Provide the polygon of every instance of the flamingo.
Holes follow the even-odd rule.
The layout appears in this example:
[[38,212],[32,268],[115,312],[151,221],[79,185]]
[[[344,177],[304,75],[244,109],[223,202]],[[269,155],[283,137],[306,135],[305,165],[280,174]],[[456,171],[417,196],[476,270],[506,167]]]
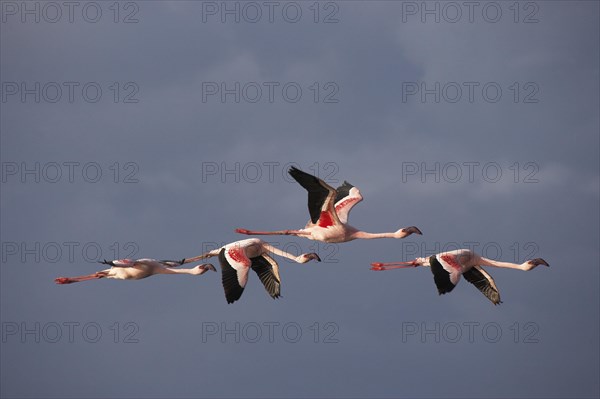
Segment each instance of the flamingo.
[[422,234],[420,230],[414,226],[399,229],[395,232],[379,233],[370,233],[361,231],[347,223],[350,210],[363,199],[358,188],[346,181],[339,187],[335,189],[322,180],[295,167],[291,167],[288,172],[298,183],[308,191],[308,207],[310,215],[310,219],[305,228],[298,230],[286,230],[267,232],[236,228],[237,233],[252,235],[292,235],[329,243],[339,243],[359,239],[394,238],[400,239],[412,234]]
[[200,275],[209,270],[216,271],[215,267],[211,264],[204,264],[198,265],[190,269],[175,269],[173,268],[183,264],[183,261],[172,261],[149,259],[139,259],[135,260],[129,259],[123,259],[110,261],[105,260],[98,263],[109,265],[112,267],[89,275],[74,277],[60,277],[55,279],[56,284],[69,284],[84,281],[105,278],[127,280],[139,280],[157,274],[181,274]]
[[441,295],[452,291],[459,281],[461,274],[478,289],[495,305],[502,303],[498,289],[493,279],[481,266],[486,266],[515,269],[528,271],[540,265],[550,266],[543,258],[532,259],[520,264],[497,261],[485,258],[466,248],[434,255],[428,258],[417,258],[413,261],[388,263],[372,263],[371,270],[377,271],[422,266],[430,266],[438,292]]
[[227,302],[232,303],[240,299],[247,282],[250,267],[258,276],[269,295],[274,299],[280,297],[280,286],[281,282],[278,263],[268,254],[270,253],[290,259],[298,263],[305,263],[311,260],[322,261],[316,253],[307,253],[296,256],[276,248],[257,238],[251,238],[230,243],[220,248],[208,252],[199,256],[182,260],[182,263],[194,262],[211,257],[218,256],[222,271],[222,281]]

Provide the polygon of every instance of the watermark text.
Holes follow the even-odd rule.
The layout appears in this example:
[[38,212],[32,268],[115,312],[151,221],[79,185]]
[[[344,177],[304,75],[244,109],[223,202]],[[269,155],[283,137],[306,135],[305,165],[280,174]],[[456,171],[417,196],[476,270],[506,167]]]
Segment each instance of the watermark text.
[[202,103],[216,102],[225,103],[273,103],[277,102],[294,103],[298,103],[303,99],[308,102],[332,104],[331,103],[340,103],[340,88],[338,84],[332,81],[324,82],[314,82],[310,84],[303,84],[292,81],[282,82],[274,81],[252,82],[243,82],[237,81],[229,82],[206,81],[201,84]]
[[288,170],[293,166],[312,174],[330,183],[334,184],[338,182],[336,177],[339,171],[339,167],[337,163],[333,162],[325,162],[323,163],[315,162],[309,165],[302,165],[296,162],[291,162],[283,163],[276,161],[226,162],[203,161],[201,165],[201,177],[202,183],[212,182],[231,183],[253,183],[264,182],[273,183],[279,179],[289,183],[296,183],[294,179],[288,174]]
[[520,23],[530,24],[539,22],[539,14],[540,8],[537,2],[529,1],[496,2],[496,1],[483,2],[477,1],[402,1],[402,22],[439,23],[459,23],[463,22],[474,23],[485,23],[494,24],[504,20],[508,20],[515,24]]
[[299,323],[294,321],[283,322],[273,321],[254,322],[256,321],[244,322],[218,322],[210,321],[208,322],[202,322],[201,331],[201,337],[202,343],[216,342],[225,343],[288,343],[292,344],[302,342],[309,342],[317,344],[326,344],[339,343],[339,339],[338,334],[340,330],[338,323],[330,322]]
[[115,242],[108,245],[102,245],[97,242],[63,241],[59,243],[54,241],[49,242],[1,241],[1,259],[2,263],[14,262],[27,263],[71,263],[80,262],[95,263],[106,258],[113,259],[120,259],[124,258],[135,259],[135,255],[139,252],[139,245],[135,242],[127,242],[123,243]]
[[497,82],[491,81],[485,82],[471,81],[457,82],[453,81],[449,82],[428,82],[406,81],[402,83],[401,91],[402,93],[402,103],[414,102],[429,103],[474,103],[478,102],[491,103],[498,103],[503,99],[517,103],[531,104],[540,102],[539,94],[540,92],[540,87],[538,83],[530,81],[526,82],[513,82],[508,85],[503,85]]
[[289,1],[285,2],[273,1],[202,1],[202,22],[236,23],[266,23],[270,24],[279,23],[295,24],[305,20],[317,24],[334,24],[340,22],[339,14],[340,10],[339,3],[332,1],[322,2],[318,1],[310,2],[301,2]]
[[23,161],[21,162],[7,161],[0,164],[0,175],[2,183],[75,183],[79,182],[94,183],[109,181],[116,183],[138,183],[139,164],[133,162],[127,162],[123,163],[117,162],[108,165],[93,161],[88,162],[70,161],[28,162]]
[[77,103],[81,102],[90,103],[99,103],[103,98],[114,103],[134,104],[140,102],[139,96],[140,86],[135,82],[111,82],[103,83],[92,81],[83,82],[77,81],[63,81],[59,82],[55,81],[46,82],[34,81],[3,81],[1,84],[1,91],[0,98],[2,103],[14,102],[27,103]]
[[104,20],[108,20],[114,23],[123,23],[130,24],[139,22],[138,16],[140,8],[137,2],[127,1],[128,2],[117,1],[107,2],[101,1],[97,2],[93,1],[86,2],[74,1],[2,1],[1,4],[2,23],[62,23],[66,22],[71,24],[78,23],[98,23]]
[[139,326],[137,323],[130,321],[124,323],[118,322],[106,325],[93,321],[83,323],[74,321],[68,321],[58,322],[54,321],[44,322],[24,322],[8,321],[1,323],[1,337],[2,343],[76,343],[80,342],[89,343],[109,342],[116,343],[139,343]]
[[401,337],[402,343],[476,343],[482,342],[492,344],[503,341],[516,343],[531,344],[540,342],[539,334],[540,328],[539,324],[531,321],[523,322],[516,321],[509,325],[502,325],[497,322],[488,322],[484,323],[473,321],[456,322],[452,321],[448,322],[425,322],[407,321],[402,323],[401,332]]
[[530,183],[539,183],[539,179],[535,176],[540,172],[540,167],[538,163],[532,161],[524,162],[517,162],[507,165],[492,161],[488,162],[471,161],[459,162],[447,162],[443,163],[439,162],[415,162],[407,161],[401,163],[401,173],[402,183],[406,183],[410,181],[419,181],[424,184],[431,183],[478,183],[482,182],[489,183],[507,182],[532,184]]

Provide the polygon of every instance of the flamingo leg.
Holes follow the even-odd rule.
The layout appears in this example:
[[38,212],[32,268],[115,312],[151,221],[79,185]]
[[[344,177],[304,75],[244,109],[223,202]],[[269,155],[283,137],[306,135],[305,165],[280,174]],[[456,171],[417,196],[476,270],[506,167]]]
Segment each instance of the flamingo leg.
[[419,265],[414,262],[415,261],[412,261],[408,262],[401,262],[383,263],[375,262],[371,264],[371,270],[378,271],[389,270],[393,269],[408,268],[416,267]]
[[55,279],[55,283],[60,284],[67,284],[84,281],[103,278],[107,276],[108,272],[99,272],[89,275],[73,277],[60,277]]
[[297,236],[310,235],[310,232],[303,231],[299,230],[285,230],[268,232],[262,231],[254,231],[245,229],[241,229],[239,228],[234,231],[237,233],[249,235],[293,235]]

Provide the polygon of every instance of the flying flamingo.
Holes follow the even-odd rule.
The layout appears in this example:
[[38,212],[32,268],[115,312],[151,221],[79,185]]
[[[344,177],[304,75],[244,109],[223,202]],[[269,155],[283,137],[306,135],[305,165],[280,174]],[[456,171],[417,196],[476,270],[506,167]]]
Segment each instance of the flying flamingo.
[[420,230],[414,226],[403,228],[395,232],[381,233],[369,233],[361,231],[347,223],[350,210],[363,199],[358,189],[346,181],[339,187],[335,189],[320,179],[291,166],[288,172],[298,183],[308,191],[308,207],[310,215],[310,220],[304,229],[296,230],[285,230],[268,232],[260,231],[252,231],[244,229],[236,229],[237,233],[252,235],[292,235],[329,243],[337,243],[350,241],[355,239],[402,238],[414,233],[422,234]]
[[417,258],[413,261],[388,263],[372,263],[371,269],[376,271],[423,266],[430,266],[434,277],[434,281],[440,295],[451,292],[459,282],[461,274],[478,289],[495,305],[501,303],[499,292],[493,278],[480,266],[486,266],[517,269],[528,271],[540,265],[550,266],[545,260],[540,258],[529,260],[521,264],[497,261],[485,258],[467,249],[460,249],[434,255],[428,258]]
[[204,264],[196,266],[190,269],[173,269],[185,262],[181,261],[160,261],[153,259],[139,259],[135,260],[127,259],[107,261],[98,262],[112,267],[89,275],[74,277],[60,277],[55,279],[56,284],[67,284],[84,281],[105,278],[127,280],[139,280],[157,274],[181,274],[200,275],[209,270],[216,271],[213,265],[209,264]]
[[182,260],[182,263],[194,262],[211,257],[218,256],[222,271],[222,281],[227,302],[232,303],[240,298],[246,285],[250,268],[256,273],[270,296],[274,299],[280,297],[280,287],[281,283],[278,264],[269,254],[273,254],[285,257],[299,263],[305,263],[311,260],[322,261],[316,253],[307,253],[296,256],[276,248],[257,238],[252,238],[231,243],[199,256]]

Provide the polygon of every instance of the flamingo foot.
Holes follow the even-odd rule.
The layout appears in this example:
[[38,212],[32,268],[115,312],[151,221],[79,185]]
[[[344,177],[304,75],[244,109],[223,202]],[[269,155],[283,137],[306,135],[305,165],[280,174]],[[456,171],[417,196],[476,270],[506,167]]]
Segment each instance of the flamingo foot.
[[409,262],[405,262],[387,263],[383,263],[377,262],[371,263],[371,269],[369,270],[380,271],[403,268],[409,268],[416,267],[419,265],[413,261]]
[[65,277],[59,277],[54,280],[56,284],[69,284],[75,282],[69,278]]

